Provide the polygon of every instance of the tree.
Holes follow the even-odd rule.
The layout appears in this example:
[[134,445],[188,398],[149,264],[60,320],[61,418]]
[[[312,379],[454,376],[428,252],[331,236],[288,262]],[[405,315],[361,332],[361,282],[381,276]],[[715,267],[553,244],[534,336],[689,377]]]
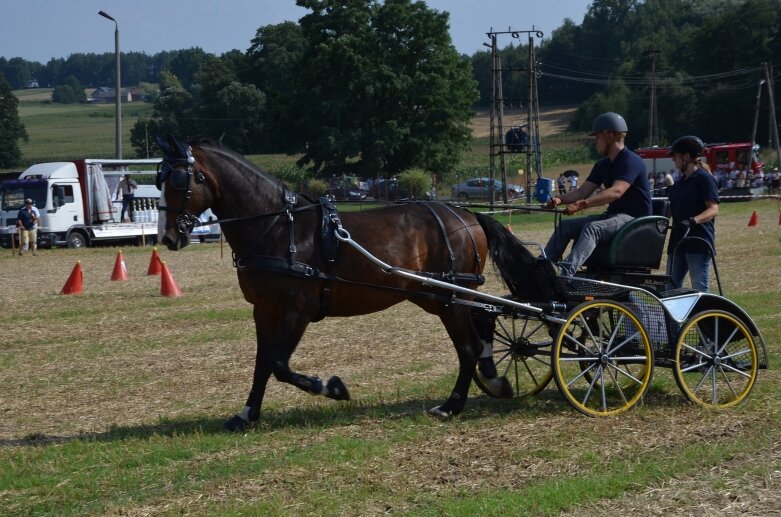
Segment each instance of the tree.
[[67,104],[80,103],[86,103],[87,101],[86,94],[81,84],[75,76],[71,75],[66,78],[66,79],[64,84],[55,87],[52,93],[52,102]]
[[312,170],[322,176],[352,172],[365,176],[375,176],[382,172],[393,173],[415,166],[439,172],[457,160],[457,153],[468,144],[471,107],[478,96],[468,60],[460,57],[452,45],[448,31],[448,15],[427,8],[424,3],[407,0],[386,0],[383,4],[370,0],[299,0],[297,4],[313,11],[299,20],[307,43],[296,73],[292,78],[292,90],[283,123],[289,151],[304,153],[300,164],[310,164]]
[[18,110],[18,99],[13,95],[11,87],[4,75],[0,72],[0,168],[9,168],[15,166],[22,156],[19,146],[19,140],[28,141],[28,136],[24,126],[19,119]]
[[243,84],[235,81],[218,91],[215,105],[222,115],[220,119],[213,124],[211,133],[217,135],[224,134],[226,143],[236,150],[245,153],[252,152],[258,148],[262,133],[265,109],[265,95],[253,85]]

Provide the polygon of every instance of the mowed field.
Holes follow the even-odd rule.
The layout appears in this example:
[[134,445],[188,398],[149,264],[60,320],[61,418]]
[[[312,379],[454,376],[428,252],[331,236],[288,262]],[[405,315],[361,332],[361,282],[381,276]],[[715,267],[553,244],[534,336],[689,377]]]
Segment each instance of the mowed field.
[[[178,252],[158,249],[184,294],[179,298],[160,297],[160,277],[145,275],[153,251],[148,247],[122,247],[129,274],[127,283],[109,280],[119,248],[41,250],[37,257],[20,257],[0,248],[0,297],[4,306],[0,338],[0,515],[640,515],[768,515],[781,513],[781,406],[779,341],[781,337],[781,229],[778,200],[723,204],[717,224],[719,269],[726,296],[745,308],[761,329],[770,352],[770,369],[761,371],[754,390],[743,405],[727,411],[707,411],[688,404],[677,388],[670,371],[658,369],[644,404],[616,418],[594,419],[578,414],[551,385],[537,397],[495,401],[474,389],[462,415],[444,422],[423,414],[448,396],[458,368],[454,350],[437,319],[406,303],[374,315],[343,319],[328,319],[310,326],[292,359],[292,368],[324,378],[338,374],[351,390],[351,402],[338,402],[309,395],[271,379],[260,423],[242,434],[225,434],[221,423],[242,407],[250,386],[255,350],[251,307],[241,297],[227,245],[197,244]],[[516,213],[508,223],[521,239],[546,241],[553,222]],[[84,295],[58,294],[78,260],[84,272]],[[500,295],[507,293],[489,263],[484,291]],[[753,209],[759,214],[759,227],[746,227]]]

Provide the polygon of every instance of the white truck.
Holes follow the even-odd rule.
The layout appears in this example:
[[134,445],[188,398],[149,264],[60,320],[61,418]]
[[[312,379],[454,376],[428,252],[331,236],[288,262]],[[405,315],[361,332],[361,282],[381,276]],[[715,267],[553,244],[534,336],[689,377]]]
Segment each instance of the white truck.
[[[0,182],[0,243],[9,248],[17,233],[17,215],[26,198],[32,199],[41,216],[38,231],[38,242],[40,247],[64,246],[75,248],[97,244],[115,242],[155,243],[157,235],[157,221],[160,192],[153,184],[159,159],[84,159],[71,162],[37,163],[23,172],[18,179]],[[132,208],[132,222],[119,222],[122,200],[114,198],[116,187],[125,173],[137,178],[138,186]]]

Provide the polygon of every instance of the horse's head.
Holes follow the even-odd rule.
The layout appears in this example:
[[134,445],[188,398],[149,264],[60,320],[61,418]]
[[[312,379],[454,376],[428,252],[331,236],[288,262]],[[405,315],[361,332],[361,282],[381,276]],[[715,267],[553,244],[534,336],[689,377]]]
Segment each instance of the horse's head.
[[165,214],[159,218],[158,229],[158,240],[172,250],[177,250],[189,245],[191,232],[199,221],[198,215],[211,206],[212,194],[202,168],[198,165],[190,147],[168,134],[167,141],[157,137],[157,142],[165,156],[158,166],[156,185],[161,192],[159,210]]

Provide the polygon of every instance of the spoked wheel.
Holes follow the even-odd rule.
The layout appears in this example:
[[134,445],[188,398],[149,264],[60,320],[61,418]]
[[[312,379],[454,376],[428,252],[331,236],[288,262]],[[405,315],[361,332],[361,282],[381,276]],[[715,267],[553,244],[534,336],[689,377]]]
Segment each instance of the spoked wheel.
[[756,347],[752,336],[741,320],[726,312],[714,310],[697,313],[684,324],[675,347],[674,364],[674,373],[676,381],[681,390],[689,400],[701,406],[718,408],[734,406],[744,400],[751,390],[756,380],[758,369],[758,359]]
[[[547,324],[536,318],[517,314],[515,315],[502,315],[497,318],[494,332],[493,355],[498,377],[505,377],[511,386],[513,397],[531,396],[537,394],[547,386],[552,378],[551,355],[552,338]],[[493,397],[500,397],[477,372],[474,378],[475,384],[486,394]]]
[[555,339],[552,352],[552,362],[554,378],[559,389],[570,403],[581,412],[590,416],[606,416],[624,412],[641,400],[649,385],[653,372],[654,359],[652,347],[646,331],[637,317],[626,307],[619,303],[605,300],[586,302],[573,309]]

